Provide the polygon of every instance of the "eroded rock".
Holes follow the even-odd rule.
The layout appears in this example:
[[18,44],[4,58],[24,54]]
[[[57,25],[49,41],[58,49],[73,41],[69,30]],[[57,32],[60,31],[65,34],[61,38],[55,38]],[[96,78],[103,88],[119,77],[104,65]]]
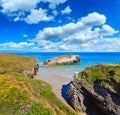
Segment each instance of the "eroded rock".
[[[69,86],[68,91],[67,89],[68,102],[76,111],[81,112],[85,112],[89,115],[92,115],[94,112],[94,115],[120,115],[120,97],[119,92],[120,84],[119,80],[116,80],[116,77],[120,77],[118,76],[120,72],[119,71],[120,65],[118,64],[112,64],[108,65],[99,65],[88,68],[84,71],[78,74],[80,75],[79,78],[76,75],[73,80]],[[96,78],[96,79],[87,79],[89,78],[93,76],[93,74]],[[95,73],[97,71],[98,74],[92,73],[93,71],[93,69]],[[98,77],[98,80],[97,78]]]
[[39,69],[39,65],[37,63],[32,69],[31,71],[25,70],[24,72],[23,70],[23,75],[27,76],[31,78],[35,78],[34,77],[37,73]]
[[80,57],[77,55],[61,55],[63,56],[59,56],[48,60],[44,61],[43,65],[45,66],[49,66],[62,65],[72,64],[76,63],[80,61]]
[[67,92],[68,99],[68,103],[73,107],[75,111],[80,112],[85,112],[86,110],[86,108],[84,104],[84,96],[82,94],[81,90],[77,90],[77,88],[72,84],[74,83],[71,83]]

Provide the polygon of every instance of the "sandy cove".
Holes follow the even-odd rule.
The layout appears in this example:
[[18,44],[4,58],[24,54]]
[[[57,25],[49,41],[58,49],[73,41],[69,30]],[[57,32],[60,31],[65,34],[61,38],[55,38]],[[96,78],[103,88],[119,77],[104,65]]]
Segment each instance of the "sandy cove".
[[[39,75],[34,78],[39,79],[46,82],[51,85],[53,91],[56,95],[58,98],[59,99],[65,104],[71,108],[72,107],[68,105],[68,104],[63,97],[62,94],[63,88],[65,92],[65,87],[74,79],[72,78],[59,76],[52,74],[54,73],[49,73],[41,69],[40,69],[38,73],[38,74]],[[79,113],[77,114],[79,115],[86,115],[86,113],[81,112]]]
[[39,79],[46,82],[51,85],[53,91],[56,95],[62,102],[66,103],[65,99],[63,98],[62,93],[63,87],[64,87],[73,80],[72,79],[72,78],[58,76],[51,74],[53,73],[48,73],[44,71],[40,70],[38,73],[37,79]]

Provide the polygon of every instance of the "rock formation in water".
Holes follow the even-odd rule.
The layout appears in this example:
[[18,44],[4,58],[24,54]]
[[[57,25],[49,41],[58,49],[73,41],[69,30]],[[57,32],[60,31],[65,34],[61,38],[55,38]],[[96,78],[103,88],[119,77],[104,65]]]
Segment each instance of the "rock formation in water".
[[80,61],[80,57],[77,55],[61,55],[63,56],[58,56],[54,58],[44,61],[43,65],[45,66],[49,66],[62,65],[72,64],[76,63]]
[[83,72],[78,73],[78,77],[75,77],[69,86],[68,91],[67,89],[68,102],[76,111],[81,112],[85,112],[89,115],[93,115],[91,114],[98,115],[120,115],[120,76],[120,64],[100,64],[102,65],[98,65],[86,68]]

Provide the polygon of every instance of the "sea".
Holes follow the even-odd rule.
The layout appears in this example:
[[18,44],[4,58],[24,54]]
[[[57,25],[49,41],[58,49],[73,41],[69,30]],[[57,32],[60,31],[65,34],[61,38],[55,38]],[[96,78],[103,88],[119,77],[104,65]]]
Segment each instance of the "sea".
[[[38,58],[40,68],[39,71],[39,75],[51,75],[61,77],[67,77],[72,78],[76,72],[80,72],[84,70],[85,68],[93,65],[102,64],[116,63],[120,63],[120,52],[42,52],[38,53],[34,52],[32,52],[27,53],[15,53],[16,55],[25,56],[31,56],[37,58]],[[74,64],[68,65],[60,65],[48,67],[44,67],[43,65],[44,61],[52,58],[57,56],[64,55],[64,54],[79,55],[80,57],[80,62]]]

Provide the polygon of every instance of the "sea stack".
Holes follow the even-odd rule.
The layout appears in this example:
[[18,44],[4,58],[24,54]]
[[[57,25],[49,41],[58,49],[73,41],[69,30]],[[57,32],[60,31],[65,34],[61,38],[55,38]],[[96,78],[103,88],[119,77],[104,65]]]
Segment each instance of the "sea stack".
[[80,62],[80,56],[76,55],[61,55],[63,56],[58,56],[54,58],[44,61],[43,65],[45,66],[49,66],[62,65],[73,64],[79,62]]

